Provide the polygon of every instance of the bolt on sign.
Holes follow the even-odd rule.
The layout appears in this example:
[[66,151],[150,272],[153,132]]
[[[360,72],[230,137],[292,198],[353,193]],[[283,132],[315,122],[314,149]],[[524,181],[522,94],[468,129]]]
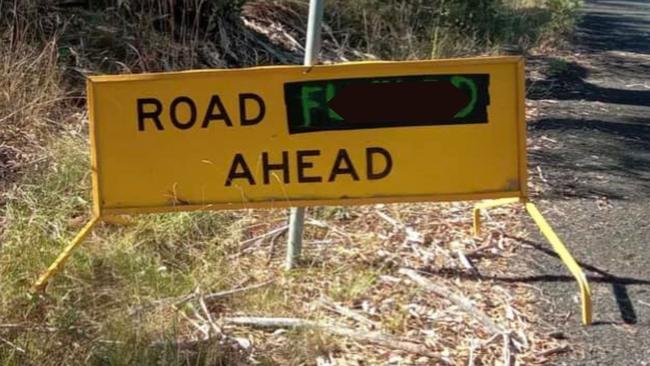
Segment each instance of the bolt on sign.
[[525,123],[523,113],[523,61],[515,56],[442,61],[390,62],[369,62],[315,67],[289,66],[151,74],[89,77],[88,87],[94,178],[94,208],[96,215],[208,209],[434,200],[447,200],[519,197],[526,196]]

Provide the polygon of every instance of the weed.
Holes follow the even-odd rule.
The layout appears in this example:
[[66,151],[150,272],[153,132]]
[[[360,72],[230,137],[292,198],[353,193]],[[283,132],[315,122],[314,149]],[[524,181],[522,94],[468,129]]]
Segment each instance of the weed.
[[562,75],[563,75],[569,71],[569,64],[566,60],[555,58],[550,61],[550,62],[548,66],[548,70],[547,72],[549,77],[558,77]]

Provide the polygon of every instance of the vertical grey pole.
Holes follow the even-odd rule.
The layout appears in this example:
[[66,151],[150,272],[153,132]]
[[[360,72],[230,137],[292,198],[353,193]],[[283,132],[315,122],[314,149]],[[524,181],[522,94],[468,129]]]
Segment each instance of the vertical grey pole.
[[305,207],[295,207],[290,209],[289,226],[289,233],[287,245],[287,254],[285,264],[285,268],[290,271],[295,265],[300,256],[302,247],[302,240],[304,223]]
[[312,66],[315,61],[317,60],[320,49],[321,27],[324,7],[324,0],[310,0],[307,35],[305,48],[304,63],[305,66]]
[[[320,48],[320,36],[324,5],[324,0],[310,0],[307,35],[305,48],[304,63],[305,66],[312,66],[317,59]],[[287,253],[285,266],[287,270],[292,269],[300,256],[302,245],[305,209],[301,207],[290,209],[289,232],[287,246]]]

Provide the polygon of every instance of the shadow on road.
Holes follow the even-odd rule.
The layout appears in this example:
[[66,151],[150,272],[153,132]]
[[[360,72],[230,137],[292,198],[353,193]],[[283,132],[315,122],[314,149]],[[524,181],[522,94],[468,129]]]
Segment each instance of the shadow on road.
[[529,131],[536,136],[542,135],[561,136],[562,140],[556,148],[529,151],[531,166],[543,166],[547,181],[552,182],[543,194],[545,198],[587,198],[604,197],[621,200],[642,196],[650,192],[650,118],[646,120],[647,125],[619,123],[592,119],[546,118],[529,125]]
[[[531,61],[553,66],[542,80],[530,83],[529,99],[579,100],[623,105],[650,106],[650,87],[647,76],[650,72],[650,44],[647,37],[650,33],[650,19],[647,15],[648,0],[593,0],[588,2],[576,33],[576,61],[569,62],[553,57],[533,57]],[[601,77],[602,85],[596,85],[588,80],[591,71]],[[644,123],[650,124],[650,116],[643,116]]]
[[639,37],[639,30],[650,30],[650,20],[646,15],[648,0],[599,0],[591,2],[604,10],[596,10],[587,12],[582,18],[578,33],[579,41],[579,48],[592,52],[600,52],[610,50],[617,50],[644,53],[650,53],[650,44],[645,37]]
[[[613,293],[621,316],[622,322],[626,324],[637,324],[638,320],[632,301],[629,296],[626,285],[637,285],[650,286],[650,279],[645,279],[629,277],[619,277],[590,264],[578,261],[578,264],[586,271],[592,274],[587,274],[587,278],[590,283],[606,283],[611,284]],[[547,283],[558,282],[575,282],[574,277],[569,275],[542,275],[520,276],[502,276],[486,275],[476,272],[468,272],[454,268],[431,268],[423,268],[422,271],[434,275],[445,276],[452,276],[463,279],[470,280],[488,280],[506,283],[532,283],[543,282]],[[552,250],[536,242],[519,237],[506,235],[506,237],[517,241],[560,261],[559,256]],[[611,324],[611,322],[604,322],[595,322],[595,325],[602,324]]]
[[540,310],[556,327],[582,345],[585,351],[557,357],[557,364],[576,365],[645,365],[650,358],[650,274],[646,250],[650,236],[648,201],[650,190],[650,36],[650,0],[585,0],[572,51],[561,58],[542,56],[529,60],[528,95],[541,118],[530,122],[531,147],[529,154],[534,196],[548,199],[549,214],[557,226],[558,232],[577,244],[573,248],[582,260],[580,264],[591,283],[598,319],[591,328],[575,327],[576,322],[557,314],[558,307],[565,308],[573,305],[577,290],[574,280],[560,265],[558,257],[532,226],[534,241],[517,238],[523,248],[516,253],[517,262],[525,269],[521,276],[512,276],[489,272],[489,268],[484,269],[486,276],[463,273],[454,273],[462,277],[506,282],[531,283],[556,299],[553,303],[540,302]]
[[[623,322],[627,324],[636,324],[638,321],[634,307],[627,291],[626,285],[650,285],[650,279],[641,279],[629,277],[619,277],[590,264],[579,261],[576,262],[586,271],[597,275],[587,275],[588,280],[593,283],[610,283],[622,318]],[[559,256],[552,250],[543,246],[536,242],[526,239],[514,236],[506,236],[512,239],[518,241],[531,247],[547,255],[560,260]],[[576,281],[572,276],[553,276],[557,278],[550,280],[546,279],[543,280],[549,282],[568,281]],[[527,282],[534,282],[534,278]]]
[[[560,59],[549,57],[537,58],[534,63],[544,63],[556,65],[554,69],[546,71],[545,80],[528,81],[528,98],[533,100],[544,99],[567,100],[575,100],[637,106],[650,106],[650,89],[646,90],[625,89],[599,86],[585,80],[589,77],[589,71],[583,66],[575,62],[566,62]],[[601,56],[600,63],[606,63],[608,67],[621,73],[623,70],[627,73],[638,76],[640,83],[647,81],[644,76],[650,72],[650,56],[647,60],[647,63],[621,64],[625,61],[616,61],[617,57]],[[643,123],[650,125],[650,115],[641,119]]]

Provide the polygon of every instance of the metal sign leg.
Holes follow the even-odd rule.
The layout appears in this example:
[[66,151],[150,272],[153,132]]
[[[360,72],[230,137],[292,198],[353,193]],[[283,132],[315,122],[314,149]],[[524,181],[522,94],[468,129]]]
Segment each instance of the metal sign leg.
[[481,202],[475,205],[473,212],[473,234],[476,236],[480,234],[481,219],[480,214],[480,210],[521,201],[529,214],[565,265],[577,281],[581,295],[582,325],[590,325],[592,322],[592,314],[591,291],[586,277],[580,266],[571,254],[568,249],[559,238],[534,204],[527,201],[521,198],[506,198]]
[[81,244],[87,235],[91,232],[95,225],[99,222],[100,218],[98,217],[93,217],[81,230],[70,243],[64,249],[49,267],[38,279],[32,287],[32,292],[39,292],[44,290],[48,283],[49,279],[61,270],[74,250]]
[[519,202],[520,198],[517,197],[513,198],[507,198],[491,200],[480,202],[475,205],[473,209],[473,235],[476,236],[480,235],[481,227],[481,210],[493,207]]
[[578,283],[581,295],[582,311],[582,325],[590,325],[592,321],[591,291],[587,279],[579,265],[573,257],[568,249],[558,237],[533,203],[527,202],[525,206],[528,212],[560,258],[575,278]]

